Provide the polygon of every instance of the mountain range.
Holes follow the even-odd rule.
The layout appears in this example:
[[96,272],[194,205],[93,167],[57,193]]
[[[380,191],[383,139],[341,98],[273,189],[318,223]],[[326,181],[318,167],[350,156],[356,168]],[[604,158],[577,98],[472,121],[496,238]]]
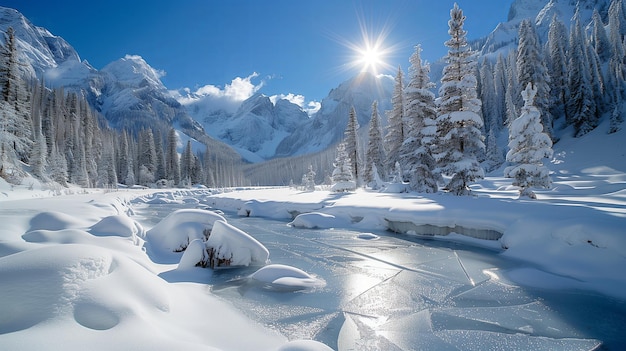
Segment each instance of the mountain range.
[[[361,73],[331,90],[315,114],[309,115],[299,106],[285,99],[273,99],[258,92],[230,111],[210,103],[197,96],[189,103],[181,104],[181,94],[172,94],[162,82],[160,73],[139,56],[128,55],[97,70],[79,55],[67,41],[32,23],[16,10],[0,7],[0,30],[5,31],[10,26],[14,28],[18,43],[22,71],[27,76],[43,78],[49,87],[62,87],[67,90],[82,91],[92,106],[103,115],[112,127],[137,131],[146,127],[164,131],[173,126],[188,136],[233,159],[240,157],[249,162],[258,162],[279,157],[297,156],[322,151],[332,146],[342,138],[350,108],[355,107],[362,137],[366,137],[372,102],[377,101],[383,127],[386,123],[385,111],[391,109],[390,100],[394,82],[392,77],[384,75],[375,76],[369,73]],[[515,0],[511,7],[507,21],[499,24],[489,35],[471,44],[481,55],[492,56],[497,53],[506,53],[516,45],[519,22],[527,18],[534,19],[540,39],[547,37],[548,25],[554,15],[568,24],[578,2],[583,23],[588,25],[594,8],[605,18],[610,0]],[[432,81],[437,81],[439,64],[434,64]]]

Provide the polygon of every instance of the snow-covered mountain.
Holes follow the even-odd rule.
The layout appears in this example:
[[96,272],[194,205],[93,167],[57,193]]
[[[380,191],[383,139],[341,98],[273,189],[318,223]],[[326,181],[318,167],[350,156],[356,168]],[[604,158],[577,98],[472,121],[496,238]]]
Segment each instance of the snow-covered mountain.
[[386,125],[386,119],[384,111],[391,109],[391,97],[393,90],[394,81],[393,77],[383,75],[375,76],[368,72],[363,72],[355,77],[341,84],[330,92],[328,96],[322,100],[320,110],[279,144],[276,151],[276,157],[301,155],[324,150],[342,139],[347,123],[351,107],[355,108],[358,122],[362,134],[366,134],[369,121],[372,113],[371,108],[373,102],[378,101],[378,107],[382,126]]
[[20,67],[25,76],[43,78],[49,87],[62,87],[67,91],[76,91],[85,94],[91,105],[105,117],[111,126],[137,131],[148,126],[163,133],[172,126],[228,158],[238,158],[237,154],[230,147],[211,138],[205,133],[201,125],[189,116],[186,110],[169,92],[160,80],[160,73],[139,56],[129,55],[109,64],[99,71],[86,61],[82,61],[74,48],[62,38],[54,35],[45,29],[34,25],[18,11],[8,8],[0,7],[0,31],[5,32],[9,26],[14,28],[18,48]]
[[242,102],[235,112],[230,112],[218,106],[208,103],[201,98],[196,98],[186,104],[189,113],[204,126],[208,134],[230,145],[240,153],[243,158],[251,162],[258,162],[275,157],[277,145],[287,136],[291,134],[305,122],[309,119],[308,114],[299,106],[285,99],[273,99],[265,95],[257,93]]
[[517,47],[519,25],[523,19],[530,19],[537,25],[537,34],[544,43],[547,39],[549,25],[554,15],[568,27],[578,5],[581,22],[585,27],[590,23],[594,9],[597,9],[603,18],[606,18],[607,13],[611,0],[515,0],[510,8],[507,21],[499,24],[490,34],[483,38],[474,42],[473,45],[480,51],[481,55],[488,55],[501,53],[505,55],[513,48]]

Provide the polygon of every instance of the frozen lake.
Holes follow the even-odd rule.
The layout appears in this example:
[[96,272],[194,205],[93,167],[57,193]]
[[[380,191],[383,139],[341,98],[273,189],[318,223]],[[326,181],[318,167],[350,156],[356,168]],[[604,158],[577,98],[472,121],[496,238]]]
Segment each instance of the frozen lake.
[[[337,350],[619,350],[626,349],[626,304],[591,293],[559,289],[539,289],[514,283],[506,277],[526,274],[541,275],[558,282],[559,278],[523,263],[504,258],[496,251],[436,240],[428,240],[385,232],[367,233],[340,229],[320,230],[291,228],[286,222],[257,218],[248,218],[226,213],[229,222],[254,237],[269,249],[271,262],[297,267],[325,281],[326,287],[302,291],[273,291],[249,284],[230,284],[231,280],[247,276],[259,268],[220,270],[206,276],[207,291],[231,303],[252,319],[293,339],[301,338],[318,340]],[[137,209],[137,219],[149,225],[157,222],[175,209],[191,205],[151,205]]]

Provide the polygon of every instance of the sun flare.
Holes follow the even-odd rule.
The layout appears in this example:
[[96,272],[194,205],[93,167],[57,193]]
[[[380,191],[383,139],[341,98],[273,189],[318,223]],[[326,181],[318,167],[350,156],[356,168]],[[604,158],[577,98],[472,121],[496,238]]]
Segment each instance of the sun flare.
[[385,63],[383,55],[383,51],[376,47],[370,47],[368,44],[365,49],[361,49],[357,50],[358,55],[360,55],[360,60],[359,58],[358,63],[362,65],[361,72],[369,71],[375,73],[377,73],[380,67],[385,66]]

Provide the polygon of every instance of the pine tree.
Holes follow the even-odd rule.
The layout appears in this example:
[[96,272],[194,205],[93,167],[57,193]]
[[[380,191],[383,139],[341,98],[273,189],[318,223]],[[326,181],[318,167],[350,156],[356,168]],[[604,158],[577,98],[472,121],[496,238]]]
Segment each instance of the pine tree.
[[386,134],[384,140],[387,157],[387,161],[385,168],[390,171],[394,169],[396,161],[398,162],[400,155],[400,149],[405,138],[404,131],[404,89],[403,74],[401,69],[399,66],[395,80],[395,84],[392,99],[392,110],[387,111],[388,124],[386,130]]
[[437,126],[434,155],[437,162],[439,172],[450,175],[451,179],[446,187],[452,193],[457,195],[470,194],[468,184],[473,181],[484,177],[484,172],[477,160],[477,155],[484,150],[480,129],[484,125],[480,115],[481,101],[477,98],[474,56],[467,43],[466,32],[463,28],[465,17],[456,3],[450,12],[449,31],[451,38],[445,43],[449,50],[446,57],[447,65],[443,71],[442,84],[439,91]]
[[504,127],[506,119],[506,99],[505,95],[506,93],[507,83],[505,61],[501,53],[497,58],[494,70],[494,85],[495,101],[496,105],[494,122],[497,123],[498,131],[499,131]]
[[543,159],[552,157],[552,142],[548,135],[543,132],[540,116],[540,111],[532,104],[537,90],[530,82],[527,87],[522,94],[525,104],[522,109],[521,116],[511,123],[509,134],[509,151],[506,157],[507,161],[514,164],[505,169],[504,176],[509,178],[513,178],[513,185],[520,187],[520,196],[526,196],[532,198],[537,198],[530,188],[535,187],[550,188],[551,182],[549,175],[549,171],[543,164]]
[[364,174],[364,183],[367,185],[372,186],[372,182],[377,179],[380,179],[380,174],[376,174],[379,169],[384,169],[383,163],[385,158],[382,141],[378,111],[378,104],[375,100],[372,105],[372,113],[369,125],[369,132],[368,147],[366,153],[366,160]]
[[313,169],[313,166],[309,164],[308,171],[304,176],[305,180],[303,185],[306,191],[315,191],[315,181],[316,173]]
[[156,155],[156,151],[152,129],[149,128],[140,132],[138,163],[140,172],[139,173],[139,183],[142,185],[147,185],[155,181],[155,174],[157,166]]
[[527,19],[520,22],[518,52],[516,61],[519,84],[524,88],[530,81],[537,89],[537,93],[535,99],[535,106],[540,110],[546,134],[553,136],[552,116],[549,110],[550,102],[550,79],[546,65],[536,32],[533,23]]
[[166,172],[168,177],[167,179],[171,181],[176,185],[180,184],[181,180],[179,157],[178,158],[177,147],[178,139],[174,128],[170,128],[167,139],[167,150],[165,155],[166,159]]
[[360,167],[358,154],[359,150],[358,139],[357,131],[359,127],[356,114],[355,108],[352,106],[349,114],[348,123],[346,129],[344,133],[344,139],[345,149],[347,154],[350,159],[351,167],[351,171],[354,176],[355,181],[358,186],[360,177],[362,176]]
[[181,178],[182,182],[188,186],[192,185],[191,184],[191,180],[193,163],[193,153],[191,144],[191,140],[188,140],[185,148],[182,155],[180,163],[181,173]]
[[622,64],[626,62],[624,43],[624,36],[626,33],[626,14],[622,0],[613,0],[610,5],[608,12],[609,26],[609,40],[613,57],[619,57]]
[[552,115],[556,117],[565,116],[565,119],[568,120],[565,107],[569,96],[567,59],[566,54],[568,46],[567,31],[565,25],[554,15],[549,27],[547,47],[547,53],[548,71],[550,76],[551,88],[551,106]]
[[431,152],[431,145],[436,132],[436,125],[435,120],[437,116],[434,94],[429,90],[435,87],[429,78],[430,66],[421,61],[421,47],[417,46],[410,59],[411,65],[409,71],[410,75],[408,84],[405,90],[405,115],[406,137],[400,149],[400,163],[404,173],[403,178],[409,181],[411,187],[414,191],[431,193],[437,191],[437,183],[433,171],[435,167],[435,162]]
[[337,155],[333,166],[335,167],[332,174],[332,179],[333,183],[331,190],[335,192],[339,192],[354,191],[356,188],[356,184],[353,179],[352,170],[352,164],[349,156],[346,150],[345,144],[342,142],[338,144],[336,151]]
[[52,180],[64,186],[67,185],[68,177],[68,169],[67,162],[65,157],[58,149],[55,144],[51,153],[50,160],[49,174]]
[[593,28],[592,35],[593,43],[593,47],[600,60],[603,62],[607,62],[611,55],[611,47],[608,36],[605,29],[604,24],[599,13],[597,9],[594,9],[592,18]]
[[567,109],[571,122],[574,126],[577,137],[584,135],[596,127],[597,116],[595,115],[596,111],[594,96],[591,86],[590,66],[586,51],[584,39],[578,10],[574,17],[574,22],[570,34],[570,48],[568,69],[569,73],[569,89],[571,93],[568,102]]
[[19,161],[27,162],[33,142],[31,126],[29,97],[25,84],[20,75],[19,68],[17,44],[13,28],[9,27],[4,35],[5,45],[0,47],[0,87],[1,91],[0,102],[0,174],[13,173],[16,178],[20,178],[23,174]]

